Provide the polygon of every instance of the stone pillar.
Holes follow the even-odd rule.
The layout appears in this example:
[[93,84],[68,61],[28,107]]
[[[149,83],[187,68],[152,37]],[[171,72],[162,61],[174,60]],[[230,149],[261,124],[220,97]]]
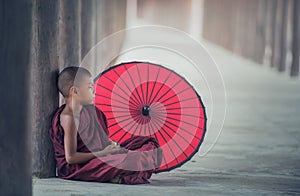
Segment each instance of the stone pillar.
[[81,60],[81,3],[82,1],[78,0],[64,0],[60,1],[59,10],[59,29],[58,48],[59,64],[59,68],[62,69],[68,66],[78,66]]
[[280,58],[278,67],[278,71],[282,72],[285,71],[286,64],[287,46],[287,33],[288,15],[288,1],[284,1],[283,3],[282,1],[282,6],[281,25],[280,32],[281,30],[280,37]]
[[[81,5],[81,40],[81,62],[85,57],[91,49],[93,47],[96,45],[96,25],[98,21],[97,22],[96,16],[97,4],[96,0],[90,0],[88,1],[83,1]],[[93,76],[95,73],[95,59],[93,59],[88,65],[83,67],[88,69],[91,73]]]
[[293,32],[292,53],[293,58],[292,62],[290,75],[294,77],[299,75],[299,70],[300,62],[299,64],[300,52],[300,35],[299,37],[300,31],[300,13],[299,15],[300,4],[299,0],[294,0],[293,3],[294,3],[293,8],[293,28],[292,30]]
[[32,42],[31,59],[31,82],[30,86],[31,104],[31,110],[32,118],[31,122],[32,138],[32,150],[33,154],[32,171],[33,177],[43,178],[55,176],[55,165],[52,144],[49,135],[49,131],[51,124],[51,114],[58,106],[58,92],[56,86],[56,81],[58,70],[57,42],[58,32],[58,0],[45,1],[37,0],[33,0],[33,6],[34,10],[33,17]]
[[30,132],[29,123],[30,116],[29,107],[29,91],[30,65],[29,67],[30,59],[31,19],[32,9],[30,0],[21,0],[17,1],[3,0],[0,3],[1,16],[0,21],[1,30],[0,37],[0,52],[1,66],[0,89],[1,98],[0,105],[0,151],[1,155],[0,162],[0,195],[32,195],[31,164]]

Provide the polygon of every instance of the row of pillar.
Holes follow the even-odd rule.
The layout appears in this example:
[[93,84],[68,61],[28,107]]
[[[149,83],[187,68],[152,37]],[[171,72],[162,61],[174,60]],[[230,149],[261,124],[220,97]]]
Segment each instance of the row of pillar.
[[[112,0],[92,0],[88,1],[78,0],[53,0],[49,1],[35,0],[21,0],[17,1],[2,0],[0,4],[1,15],[0,20],[1,31],[0,36],[0,52],[1,66],[0,89],[1,93],[0,136],[0,172],[1,176],[0,185],[1,195],[32,195],[32,177],[43,178],[55,176],[55,164],[52,146],[49,135],[52,113],[59,105],[59,94],[56,86],[57,76],[60,70],[71,65],[78,66],[88,51],[98,42],[107,36],[126,27],[126,1]],[[121,43],[117,43],[115,47],[121,47]]]
[[229,0],[225,1],[219,0],[204,0],[204,7],[203,37],[226,48],[231,51],[242,56],[255,61],[261,64],[266,64],[276,69],[281,72],[288,71],[291,76],[299,76],[299,51],[300,43],[299,39],[300,13],[300,4],[298,0],[253,0],[249,1],[245,0]]

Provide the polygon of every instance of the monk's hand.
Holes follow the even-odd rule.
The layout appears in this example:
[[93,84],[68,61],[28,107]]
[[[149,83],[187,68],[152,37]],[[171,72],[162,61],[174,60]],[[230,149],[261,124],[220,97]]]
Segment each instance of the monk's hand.
[[112,140],[111,143],[112,144],[116,145],[117,147],[119,145],[116,141]]
[[104,149],[107,153],[108,154],[114,154],[127,153],[128,151],[129,150],[125,148],[120,146],[120,144],[119,144],[115,141],[111,141],[110,145],[109,145]]
[[104,147],[104,151],[108,154],[114,154],[119,153],[122,149],[119,144],[113,143],[113,142],[105,148]]

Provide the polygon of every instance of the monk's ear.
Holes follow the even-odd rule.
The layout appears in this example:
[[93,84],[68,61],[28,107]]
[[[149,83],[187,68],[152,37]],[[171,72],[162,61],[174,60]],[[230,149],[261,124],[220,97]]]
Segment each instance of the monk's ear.
[[72,96],[76,94],[78,94],[77,88],[73,86],[72,86],[69,91],[69,95],[73,95]]

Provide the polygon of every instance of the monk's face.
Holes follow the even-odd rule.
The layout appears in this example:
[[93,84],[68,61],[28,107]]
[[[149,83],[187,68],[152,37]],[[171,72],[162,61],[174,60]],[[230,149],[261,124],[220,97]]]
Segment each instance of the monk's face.
[[92,78],[88,76],[84,76],[80,82],[80,83],[76,88],[76,97],[79,102],[83,105],[92,104],[94,100],[95,94],[94,90],[94,86]]

